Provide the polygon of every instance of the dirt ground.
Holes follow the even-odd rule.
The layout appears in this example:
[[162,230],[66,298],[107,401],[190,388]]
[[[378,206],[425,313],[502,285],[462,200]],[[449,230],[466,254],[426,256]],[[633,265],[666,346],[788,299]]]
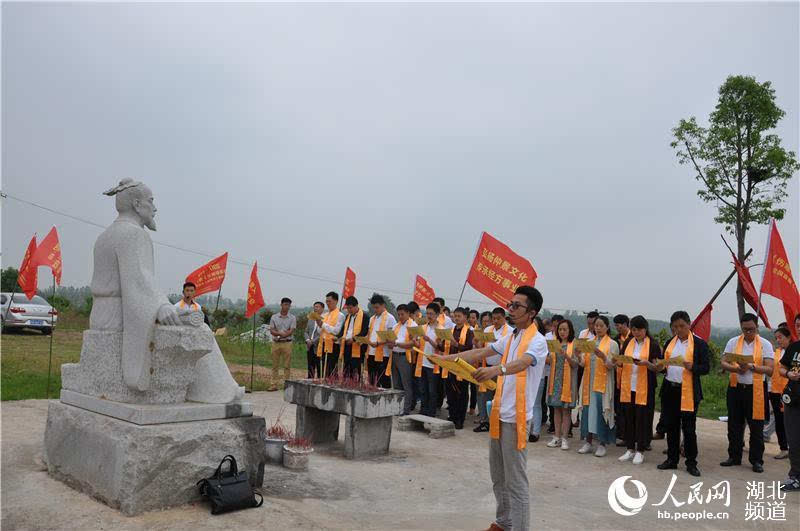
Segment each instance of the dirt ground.
[[[449,439],[430,440],[424,433],[393,431],[390,455],[366,461],[350,461],[341,457],[341,442],[316,449],[309,472],[294,472],[268,465],[264,487],[265,501],[262,508],[214,517],[202,503],[129,518],[47,476],[41,460],[47,405],[45,399],[2,403],[2,529],[155,529],[159,530],[192,529],[485,529],[492,522],[495,506],[488,471],[488,434],[465,429]],[[528,472],[531,482],[531,529],[641,529],[652,526],[670,529],[800,529],[800,493],[788,493],[782,501],[771,500],[769,484],[786,476],[789,462],[772,459],[778,449],[774,442],[767,444],[764,474],[755,474],[746,466],[723,469],[717,464],[726,457],[725,423],[702,419],[698,421],[701,478],[692,478],[682,466],[676,471],[660,471],[654,467],[663,460],[664,441],[655,441],[642,466],[616,461],[624,449],[613,447],[605,458],[577,454],[578,440],[571,439],[571,451],[545,448],[546,438],[529,446]],[[632,516],[617,515],[608,504],[609,485],[620,476],[631,476],[645,485],[649,496],[641,512]],[[284,405],[279,391],[247,395],[255,403],[255,412],[272,421]],[[725,520],[678,521],[659,517],[659,511],[697,513],[704,511],[728,514]],[[747,481],[765,482],[765,492],[752,500],[753,514],[761,520],[746,521]],[[707,500],[708,489],[722,480],[730,480],[730,504],[726,507],[723,500]],[[785,522],[766,521],[770,510],[780,509],[783,503]],[[674,472],[678,476],[671,492],[675,499],[655,507],[664,497]],[[698,483],[703,502],[686,503],[692,486]],[[295,406],[287,406],[282,417],[293,426]],[[629,481],[625,492],[634,496],[635,490]]]

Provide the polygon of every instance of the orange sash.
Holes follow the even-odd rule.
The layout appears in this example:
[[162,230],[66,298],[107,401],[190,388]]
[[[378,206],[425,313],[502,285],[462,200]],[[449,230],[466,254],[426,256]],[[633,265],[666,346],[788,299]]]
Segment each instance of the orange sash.
[[[590,395],[590,389],[589,380],[591,372],[591,366],[593,353],[584,353],[584,371],[582,383],[583,396],[582,405],[589,405]],[[605,363],[598,359],[599,362],[595,369],[595,375],[592,386],[592,390],[605,393],[605,380],[607,373]],[[606,335],[597,347],[607,355],[610,349],[610,336]]]
[[[322,357],[323,351],[323,344],[324,346],[324,353],[333,353],[334,335],[322,328],[320,332],[321,336],[317,348],[317,357]],[[335,327],[337,322],[340,311],[337,307],[334,310],[329,312],[324,319],[324,323],[332,327]]]
[[[382,362],[384,358],[384,348],[382,344],[375,348],[374,355],[374,360],[377,362]],[[384,310],[378,327],[378,331],[385,331],[386,326],[386,322],[388,315],[388,311]],[[368,335],[370,341],[371,341],[376,316],[371,316],[370,323]]]
[[[615,367],[616,379],[616,389],[620,389],[622,373],[623,368],[619,367]],[[630,332],[624,336],[620,335],[618,338],[618,344],[621,349],[622,346],[628,338],[630,336]]]
[[[353,335],[356,336],[357,332],[361,330],[363,322],[364,311],[359,308],[353,327]],[[344,331],[341,340],[341,345],[342,351],[343,353],[346,339],[347,332],[352,315],[348,312],[343,328]],[[361,355],[361,344],[357,343],[354,340],[352,344],[351,357],[354,359],[359,359]]]
[[[467,333],[469,329],[468,325],[464,324],[462,328],[458,338],[457,339],[457,343],[462,346],[464,345],[466,341]],[[446,378],[450,372],[445,368],[442,373],[442,378]],[[445,343],[446,352],[449,353],[450,345],[448,340]],[[457,381],[462,381],[463,379],[457,375]]]
[[[620,397],[620,402],[627,403],[631,403],[631,385],[632,371],[637,369],[636,402],[637,405],[646,405],[648,392],[647,367],[643,365],[638,366],[632,363],[625,363],[622,368],[622,379]],[[645,360],[649,360],[650,346],[650,338],[646,336],[644,342],[640,348],[640,359]],[[634,354],[636,339],[629,341],[625,349],[624,355],[633,358]]]
[[[692,372],[684,368],[682,373],[681,396],[681,411],[690,412],[694,412],[694,393],[692,377]],[[693,363],[694,349],[694,335],[690,332],[688,338],[688,344],[684,356],[684,360]],[[665,360],[669,359],[678,340],[678,336],[674,336],[668,345],[665,351]]]
[[[526,396],[525,391],[527,380],[527,370],[523,370],[515,374],[515,397],[517,444],[518,451],[526,448],[528,434],[526,416]],[[498,378],[496,391],[493,400],[490,417],[490,435],[492,439],[500,439],[500,411],[505,377],[501,374]],[[538,330],[533,322],[523,333],[515,353],[518,360],[527,350],[530,342],[535,336]],[[505,365],[508,357],[513,337],[509,337],[501,361],[501,365]]]
[[[764,420],[765,416],[764,375],[751,370],[753,379],[753,405],[752,418],[755,420]],[[760,336],[757,336],[754,341],[753,360],[753,365],[762,365],[763,360],[762,353],[762,348]],[[735,349],[735,354],[742,354],[744,342],[744,335],[740,335],[737,341]],[[731,372],[729,382],[730,387],[735,387],[738,383],[738,377],[736,373]]]
[[[193,301],[190,307],[191,310],[199,311],[201,309],[199,304]],[[179,302],[179,308],[182,309],[186,307],[186,303],[185,302],[182,298]]]
[[[571,367],[568,360],[572,358],[574,345],[574,341],[567,344],[566,358],[563,362],[562,381],[562,386],[560,400],[565,403],[572,403],[571,380]],[[551,353],[550,372],[548,383],[548,396],[552,395],[554,390],[554,384],[556,368],[555,364],[558,358],[556,353]]]
[[783,349],[776,349],[773,368],[773,372],[771,376],[770,391],[772,393],[782,393],[788,382],[788,378],[780,375],[779,369],[781,364],[779,362],[782,356]]
[[[393,353],[393,349],[390,353],[389,361],[385,373],[386,376],[391,376],[391,372]],[[404,324],[398,323],[393,330],[397,336],[399,342],[400,337],[399,330]],[[407,360],[410,365],[411,362],[411,349],[405,349],[405,355]],[[406,328],[409,324],[409,320],[408,319],[405,324]],[[406,338],[408,341],[408,331]]]

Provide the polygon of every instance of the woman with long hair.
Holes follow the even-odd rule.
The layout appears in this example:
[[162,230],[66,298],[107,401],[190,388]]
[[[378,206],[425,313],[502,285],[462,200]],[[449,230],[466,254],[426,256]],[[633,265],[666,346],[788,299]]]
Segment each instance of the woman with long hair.
[[[614,364],[611,357],[619,353],[619,346],[609,335],[609,319],[601,314],[594,322],[594,329],[596,345],[594,351],[583,355],[580,364],[584,369],[580,392],[579,407],[581,411],[581,436],[586,442],[577,452],[586,455],[594,450],[594,456],[601,457],[606,456],[606,444],[613,444],[615,440],[614,401]],[[593,447],[593,441],[597,441],[597,449]]]
[[561,353],[550,352],[550,371],[548,381],[547,405],[553,408],[554,416],[553,423],[555,430],[554,438],[546,445],[552,448],[559,447],[563,450],[569,450],[567,438],[571,425],[571,411],[577,400],[577,381],[578,353],[574,352],[574,344],[575,334],[573,323],[569,320],[561,320],[553,334],[561,344]]
[[[779,371],[780,367],[780,363],[775,363],[773,371],[770,379],[769,394],[769,398],[774,415],[775,429],[777,436],[780,450],[778,454],[773,457],[776,459],[784,459],[789,456],[788,445],[784,421],[783,405],[781,399],[782,393],[788,382],[788,378],[781,376]],[[780,360],[785,350],[791,342],[791,334],[788,328],[784,327],[779,327],[775,332],[775,338],[777,345],[775,352],[775,359]]]

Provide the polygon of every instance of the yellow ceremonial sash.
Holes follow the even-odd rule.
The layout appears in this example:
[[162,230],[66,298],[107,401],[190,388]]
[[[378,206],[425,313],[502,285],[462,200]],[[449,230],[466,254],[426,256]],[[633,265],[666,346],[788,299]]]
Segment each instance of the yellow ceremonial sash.
[[[616,382],[615,384],[617,389],[620,389],[622,372],[622,367],[615,367],[616,378]],[[618,339],[618,343],[620,348],[622,348],[622,346],[628,338],[630,336],[630,332],[624,336],[620,335]]]
[[[194,301],[190,307],[193,310],[200,310],[200,305],[195,302]],[[182,309],[186,307],[186,303],[182,298],[179,302],[179,308]]]
[[[631,379],[633,369],[637,370],[636,405],[646,405],[648,392],[647,367],[643,365],[638,366],[632,363],[625,363],[622,368],[622,379],[620,395],[620,402],[627,403],[631,403]],[[646,336],[644,342],[640,348],[640,359],[645,360],[649,360],[650,346],[650,338]],[[624,355],[633,359],[636,341],[635,339],[627,343],[625,350]]]
[[[562,380],[562,386],[560,400],[565,403],[569,403],[572,401],[571,382],[571,367],[568,360],[572,358],[574,347],[574,342],[569,342],[567,345],[566,358],[563,363]],[[557,359],[557,353],[551,353],[550,372],[548,382],[548,396],[553,394],[556,368],[555,364]]]
[[[526,395],[525,391],[527,380],[527,370],[523,370],[515,374],[515,396],[517,444],[517,449],[521,450],[526,447],[528,435],[526,416]],[[499,375],[490,415],[490,435],[492,439],[500,439],[500,412],[505,376]],[[515,359],[519,359],[527,351],[529,343],[535,336],[538,330],[533,322],[523,333],[517,348]],[[513,337],[509,337],[501,361],[501,365],[505,365],[508,357]]]
[[[582,383],[583,395],[583,405],[588,405],[590,397],[589,380],[591,372],[591,366],[593,353],[584,353],[584,371]],[[605,381],[607,373],[607,369],[604,362],[599,360],[595,368],[595,372],[594,379],[592,383],[592,390],[603,393],[605,392]],[[604,354],[608,355],[610,348],[611,338],[607,334],[600,342],[598,347]]]
[[775,393],[782,393],[788,382],[788,378],[781,375],[779,371],[780,365],[779,361],[782,357],[783,349],[776,349],[773,368],[770,385],[770,392]]
[[[320,332],[321,336],[317,348],[317,357],[322,357],[324,348],[324,353],[333,353],[334,335],[322,328]],[[337,307],[327,314],[323,323],[335,328],[340,311]]]
[[[357,334],[357,332],[361,330],[363,322],[364,311],[359,308],[359,310],[356,315],[355,321],[353,327],[353,339]],[[344,332],[341,339],[341,348],[344,349],[347,332],[352,315],[348,312],[343,328]],[[351,357],[355,359],[359,359],[361,355],[361,344],[357,343],[353,340],[351,353]]]
[[[386,376],[390,376],[393,356],[393,349],[390,353],[389,360],[385,373]],[[398,340],[400,339],[399,330],[404,324],[398,323],[393,330],[397,336]],[[411,349],[405,349],[405,355],[408,362],[411,363]],[[409,321],[407,320],[405,324],[407,328]],[[406,339],[408,339],[408,331],[407,333]]]
[[[753,405],[752,418],[755,420],[764,420],[765,416],[764,388],[763,384],[764,380],[764,375],[751,370],[753,379]],[[753,352],[753,365],[763,365],[761,338],[758,335],[755,340]],[[744,342],[744,335],[740,335],[737,341],[735,349],[735,354],[742,354]],[[730,387],[735,387],[738,383],[738,378],[737,373],[730,373],[729,383]]]
[[[375,362],[382,362],[384,358],[384,348],[382,344],[375,348],[374,357]],[[388,311],[384,310],[378,327],[378,331],[385,331]],[[371,341],[376,316],[372,316],[370,320],[369,333],[369,340]]]
[[[457,339],[457,343],[462,346],[466,343],[467,333],[470,329],[465,323],[462,328],[458,338]],[[446,378],[449,374],[447,370],[445,369],[442,374],[442,378]],[[448,354],[450,348],[449,341],[447,341],[445,346]],[[457,381],[463,381],[462,377],[457,375]]]
[[[681,411],[690,412],[694,412],[694,393],[692,376],[692,372],[684,368],[682,375],[681,394]],[[688,337],[688,344],[684,356],[684,360],[693,363],[694,351],[694,337],[691,332]],[[665,351],[665,360],[669,360],[679,338],[675,335],[668,345]]]

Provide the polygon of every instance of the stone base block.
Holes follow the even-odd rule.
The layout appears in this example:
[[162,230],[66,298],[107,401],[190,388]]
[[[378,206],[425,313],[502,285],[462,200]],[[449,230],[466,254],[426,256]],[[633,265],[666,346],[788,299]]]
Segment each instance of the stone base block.
[[296,415],[295,432],[296,436],[306,438],[316,444],[338,441],[339,433],[340,415],[337,413],[319,410],[312,407],[305,407],[297,405],[296,410]]
[[404,416],[398,418],[397,429],[401,431],[428,431],[429,437],[437,439],[440,438],[451,437],[455,435],[455,427],[453,422],[443,419],[436,418],[418,414]]
[[227,404],[209,404],[186,402],[179,404],[158,405],[140,404],[129,404],[102,399],[67,390],[61,390],[60,402],[98,413],[141,425],[173,423],[251,416],[253,411],[253,404],[246,402],[234,402]]
[[128,515],[185,504],[200,499],[195,482],[211,475],[226,454],[234,455],[241,470],[246,470],[254,487],[262,486],[266,459],[263,438],[265,419],[257,416],[142,426],[58,402],[52,401],[49,405],[45,436],[45,458],[50,475]]
[[349,459],[355,459],[388,454],[390,445],[392,426],[392,417],[382,417],[369,419],[349,416],[346,421],[344,456]]

